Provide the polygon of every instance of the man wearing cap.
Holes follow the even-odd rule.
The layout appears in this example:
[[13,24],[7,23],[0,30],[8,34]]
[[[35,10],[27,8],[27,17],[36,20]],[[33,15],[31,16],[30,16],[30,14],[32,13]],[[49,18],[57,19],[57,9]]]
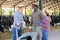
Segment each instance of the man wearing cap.
[[22,34],[22,25],[24,20],[23,19],[23,12],[22,14],[23,8],[25,6],[21,5],[21,7],[19,4],[18,8],[19,9],[15,12],[14,17],[13,29],[13,40],[17,40],[17,37],[20,37]]
[[38,33],[38,37],[37,40],[40,40],[40,35],[39,37],[40,33],[40,28],[38,31],[37,28],[38,27],[41,25],[37,24],[37,22],[41,22],[43,17],[42,14],[44,13],[40,10],[39,10],[38,6],[35,4],[33,4],[32,7],[34,11],[33,12],[31,16],[32,17],[31,22],[32,26],[34,27],[33,31],[36,31]]

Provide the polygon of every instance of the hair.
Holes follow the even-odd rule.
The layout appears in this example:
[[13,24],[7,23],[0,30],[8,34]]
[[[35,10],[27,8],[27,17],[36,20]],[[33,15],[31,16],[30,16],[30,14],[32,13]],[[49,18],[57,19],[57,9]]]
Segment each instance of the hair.
[[46,16],[49,16],[49,14],[46,10],[45,12]]
[[34,6],[38,8],[39,8],[38,5],[34,4],[31,6]]

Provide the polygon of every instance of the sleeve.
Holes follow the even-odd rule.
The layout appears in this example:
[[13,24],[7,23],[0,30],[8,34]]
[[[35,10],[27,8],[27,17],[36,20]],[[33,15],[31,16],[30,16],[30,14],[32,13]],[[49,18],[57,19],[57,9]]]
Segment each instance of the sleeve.
[[43,18],[43,12],[41,11],[40,10],[38,15],[40,20],[40,22]]
[[16,12],[14,15],[14,22],[16,23],[18,21],[17,14]]
[[39,14],[43,14],[44,13],[40,10],[39,9]]
[[23,20],[19,22],[21,23],[25,22],[24,21],[23,15],[24,16],[22,13],[22,19],[20,20]]
[[33,12],[31,15],[31,22],[33,19]]
[[33,15],[32,13],[31,18],[30,25],[32,25],[33,21]]
[[42,23],[39,24],[43,27],[47,27],[48,22],[45,18]]
[[22,13],[21,20],[22,21],[24,21],[24,15]]

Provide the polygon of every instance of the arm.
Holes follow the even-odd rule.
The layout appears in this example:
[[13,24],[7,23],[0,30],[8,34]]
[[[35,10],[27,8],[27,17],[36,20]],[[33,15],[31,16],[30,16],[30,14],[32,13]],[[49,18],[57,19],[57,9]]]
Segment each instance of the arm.
[[42,23],[39,24],[43,27],[47,27],[48,22],[45,18]]
[[14,16],[14,22],[15,24],[18,20],[17,17],[17,13],[15,13]]
[[33,18],[31,14],[31,19],[30,24],[31,26],[33,22]]
[[40,22],[43,18],[43,12],[40,10],[38,15],[40,20]]

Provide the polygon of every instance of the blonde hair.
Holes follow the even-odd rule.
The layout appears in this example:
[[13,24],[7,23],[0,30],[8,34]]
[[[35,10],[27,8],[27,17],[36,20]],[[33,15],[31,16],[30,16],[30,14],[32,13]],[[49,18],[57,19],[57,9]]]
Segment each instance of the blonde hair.
[[46,16],[49,16],[49,14],[46,10],[45,12]]

